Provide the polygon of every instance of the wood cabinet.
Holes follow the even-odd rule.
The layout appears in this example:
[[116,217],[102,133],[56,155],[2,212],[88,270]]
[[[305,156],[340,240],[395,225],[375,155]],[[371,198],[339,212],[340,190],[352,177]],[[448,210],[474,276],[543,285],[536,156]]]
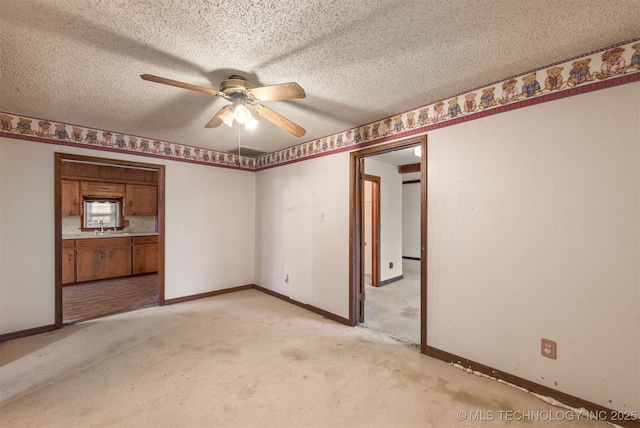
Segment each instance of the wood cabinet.
[[62,216],[80,215],[80,207],[81,203],[80,194],[80,182],[76,180],[62,180],[61,182]]
[[108,248],[107,256],[108,260],[107,267],[107,278],[117,277],[132,275],[132,251],[130,243],[130,239],[128,239],[128,243],[120,245],[113,245]]
[[139,236],[137,237],[133,237],[133,274],[149,273],[158,271],[158,236]]
[[62,284],[69,284],[75,282],[75,240],[62,240]]
[[118,196],[123,197],[125,194],[125,184],[121,183],[95,182],[91,181],[81,181],[81,191],[82,195],[103,196]]
[[76,282],[81,282],[107,278],[132,275],[132,264],[131,241],[131,237],[124,237],[122,238],[108,238],[82,239],[76,240]]
[[158,193],[157,186],[150,185],[126,184],[125,209],[125,215],[132,215],[149,216],[156,215],[158,202],[157,193]]
[[76,277],[77,282],[89,281],[93,280],[106,278],[106,267],[105,252],[103,248],[99,247],[89,247],[79,246],[77,250]]

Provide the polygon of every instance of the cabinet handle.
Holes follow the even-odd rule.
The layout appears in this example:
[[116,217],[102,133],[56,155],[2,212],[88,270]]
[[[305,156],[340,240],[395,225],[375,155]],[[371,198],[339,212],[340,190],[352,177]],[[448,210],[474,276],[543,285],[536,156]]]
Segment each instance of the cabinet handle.
[[73,203],[74,206],[77,205],[77,199],[74,198]]
[[68,261],[71,262],[72,261],[72,257],[71,254],[68,254]]
[[111,259],[112,255],[112,251],[109,251],[109,256]]
[[139,255],[139,249],[136,249],[136,255]]
[[102,251],[100,252],[101,256],[101,259],[105,258],[104,257],[104,252]]
[[133,202],[131,199],[129,202],[129,206],[131,207]]

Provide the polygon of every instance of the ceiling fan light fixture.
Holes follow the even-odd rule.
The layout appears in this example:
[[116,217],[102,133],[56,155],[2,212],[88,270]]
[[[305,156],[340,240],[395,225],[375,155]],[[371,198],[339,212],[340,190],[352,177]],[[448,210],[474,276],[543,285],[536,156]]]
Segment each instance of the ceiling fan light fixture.
[[228,108],[219,116],[223,123],[229,127],[232,127],[234,118],[234,114],[232,109]]
[[248,129],[253,129],[257,126],[259,122],[252,116],[251,117],[245,124],[245,128]]
[[287,100],[305,98],[306,94],[303,88],[295,82],[284,83],[260,87],[256,87],[240,75],[232,75],[226,80],[220,83],[220,89],[216,90],[149,74],[143,74],[139,76],[144,80],[203,93],[222,98],[233,103],[221,108],[211,120],[206,124],[204,128],[215,128],[223,124],[232,127],[234,120],[248,128],[256,126],[258,122],[254,117],[253,112],[296,137],[301,137],[306,134],[306,130],[280,114],[261,104],[262,101]]
[[244,101],[240,100],[240,102],[234,101],[234,117],[236,121],[242,124],[245,124],[250,121],[253,117],[249,109],[244,105]]

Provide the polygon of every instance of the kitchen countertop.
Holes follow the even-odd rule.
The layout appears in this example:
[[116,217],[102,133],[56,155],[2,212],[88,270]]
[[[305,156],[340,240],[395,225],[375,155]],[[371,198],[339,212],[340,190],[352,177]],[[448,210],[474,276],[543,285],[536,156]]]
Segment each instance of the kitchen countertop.
[[62,237],[63,240],[72,239],[82,239],[105,238],[130,237],[137,236],[153,236],[159,234],[156,232],[126,232],[108,233],[106,232],[102,235],[95,235],[91,232],[87,232],[74,234],[63,234]]

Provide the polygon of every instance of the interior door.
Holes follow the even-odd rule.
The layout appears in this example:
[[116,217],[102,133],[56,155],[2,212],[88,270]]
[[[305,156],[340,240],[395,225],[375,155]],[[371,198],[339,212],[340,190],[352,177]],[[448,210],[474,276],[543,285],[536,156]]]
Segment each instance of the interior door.
[[380,177],[365,174],[365,180],[370,183],[371,213],[371,217],[370,221],[371,225],[371,273],[372,277],[371,281],[371,285],[375,287],[379,286],[380,270]]
[[358,164],[356,174],[358,178],[358,190],[359,194],[356,196],[360,198],[358,205],[357,216],[359,217],[360,229],[359,252],[360,266],[358,267],[360,272],[357,292],[358,300],[358,315],[357,313],[358,323],[364,322],[365,312],[365,257],[362,256],[365,254],[364,248],[365,244],[364,233],[364,211],[363,207],[365,184],[364,175],[365,167],[364,158],[358,159]]

